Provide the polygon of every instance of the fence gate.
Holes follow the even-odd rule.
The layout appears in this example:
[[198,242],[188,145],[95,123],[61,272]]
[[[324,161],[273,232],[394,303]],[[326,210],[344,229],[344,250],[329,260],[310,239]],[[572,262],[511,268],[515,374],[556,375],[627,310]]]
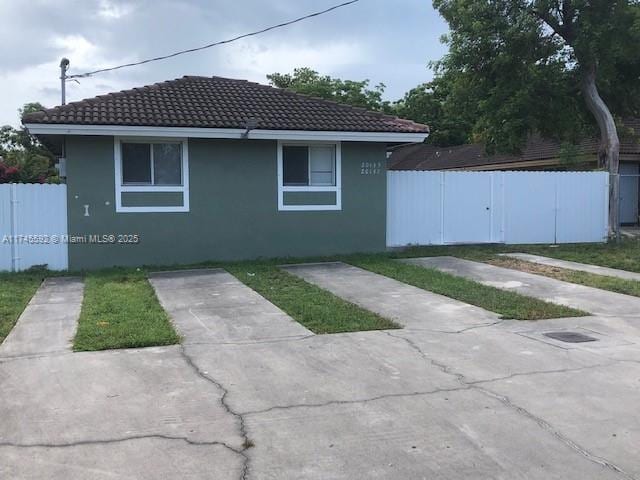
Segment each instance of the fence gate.
[[492,218],[492,184],[493,176],[480,176],[464,172],[451,172],[444,176],[443,193],[443,243],[489,243],[493,241],[491,228]]
[[36,265],[44,265],[53,270],[63,270],[68,268],[67,227],[67,214],[66,185],[30,184],[1,184],[0,189],[0,270],[21,271]]
[[387,175],[387,245],[393,247],[411,245],[437,245],[467,243],[507,243],[511,244],[599,242],[606,241],[608,233],[608,174],[604,172],[478,172],[443,171],[389,171]]

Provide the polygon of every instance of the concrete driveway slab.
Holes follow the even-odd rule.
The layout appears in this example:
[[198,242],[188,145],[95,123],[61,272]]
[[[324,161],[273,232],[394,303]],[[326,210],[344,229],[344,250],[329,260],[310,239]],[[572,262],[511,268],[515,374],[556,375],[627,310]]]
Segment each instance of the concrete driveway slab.
[[453,331],[470,327],[495,323],[500,319],[496,314],[474,306],[403,283],[387,277],[339,262],[329,263],[290,265],[282,267],[289,272],[325,289],[342,298],[383,316],[411,329],[419,329]]
[[181,354],[180,346],[131,350],[77,353],[54,356],[5,360],[0,365],[0,444],[31,445],[56,445],[83,442],[96,442],[148,436],[165,435],[195,441],[223,440],[235,448],[240,448],[244,438],[238,433],[238,419],[228,413],[221,400],[225,391],[195,373]]
[[426,258],[403,259],[404,262],[428,268],[434,268],[449,273],[478,281],[484,284],[538,298],[555,303],[583,310],[599,316],[612,316],[619,317],[624,316],[637,317],[640,312],[640,298],[561,281],[543,276],[453,257],[424,257]]
[[255,441],[250,470],[253,479],[424,479],[530,479],[551,480],[615,479],[620,477],[611,469],[587,458],[544,429],[533,419],[520,415],[517,410],[476,390],[462,391],[379,399],[355,404],[335,404],[318,407],[304,407],[276,410],[258,415],[248,415],[246,420],[248,432]]
[[162,305],[169,314],[184,339],[185,344],[194,343],[225,343],[250,342],[307,336],[313,334],[263,297],[222,269],[205,269],[197,270],[153,273],[149,279]]
[[189,345],[185,350],[202,370],[228,387],[229,392],[226,400],[235,411],[242,412],[258,411],[292,405],[316,405],[328,402],[351,402],[378,396],[408,394],[460,388],[455,378],[444,373],[438,368],[425,361],[421,354],[409,348],[404,340],[375,332],[362,332],[343,334],[319,335],[296,340],[235,345]]
[[504,328],[486,328],[471,330],[458,334],[447,334],[431,332],[398,330],[388,334],[407,340],[428,358],[446,365],[450,373],[464,376],[468,383],[479,382],[542,371],[577,370],[611,362],[601,356],[580,349],[570,354],[545,341],[534,341],[509,330],[510,321]]
[[521,253],[507,253],[499,255],[544,265],[573,270],[581,271],[594,274],[619,278],[627,280],[631,280],[640,281],[640,273],[628,271],[595,265],[581,263],[553,258],[537,255]]
[[84,284],[81,279],[72,277],[46,278],[19,318],[15,326],[0,347],[0,358],[43,354],[48,353],[69,351],[72,347],[71,343],[75,334],[83,297]]
[[638,401],[640,397],[640,364],[633,362],[619,362],[611,366],[587,369],[577,374],[565,372],[523,376],[493,382],[482,385],[488,389],[506,397],[538,417],[544,418],[566,437],[578,439],[583,447],[602,456],[613,462],[626,472],[628,478],[640,478],[640,463],[638,459],[638,447],[640,443],[640,418],[637,413]]

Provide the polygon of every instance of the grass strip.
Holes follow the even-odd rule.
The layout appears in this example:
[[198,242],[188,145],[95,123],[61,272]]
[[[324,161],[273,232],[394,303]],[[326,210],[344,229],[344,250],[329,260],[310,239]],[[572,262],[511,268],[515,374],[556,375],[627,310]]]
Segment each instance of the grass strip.
[[635,272],[640,272],[640,240],[626,239],[618,243],[613,242],[606,244],[570,244],[560,245],[553,248],[542,246],[534,246],[522,247],[518,249],[510,248],[514,251],[536,254],[559,259],[613,268]]
[[142,272],[125,272],[92,273],[85,277],[85,293],[77,333],[74,340],[74,351],[90,351],[110,349],[143,347],[175,344],[179,342],[180,338],[172,326],[167,314],[160,305],[153,289]]
[[486,262],[494,265],[517,270],[529,273],[537,274],[567,282],[578,284],[628,295],[640,297],[640,282],[638,281],[618,278],[562,268],[553,266],[543,265],[518,259],[502,258],[495,258]]
[[575,309],[551,303],[514,292],[503,290],[436,270],[409,264],[378,256],[367,256],[369,257],[351,258],[350,263],[356,266],[432,292],[446,296],[496,313],[505,319],[528,320],[535,320],[568,317],[586,316],[588,313]]
[[227,270],[242,282],[260,294],[314,333],[321,334],[401,328],[398,324],[381,316],[342,299],[323,289],[309,283],[275,266],[256,263],[244,263],[227,266]]
[[24,273],[4,274],[0,277],[0,344],[11,330],[28,303],[35,293],[42,281],[43,275],[39,274]]

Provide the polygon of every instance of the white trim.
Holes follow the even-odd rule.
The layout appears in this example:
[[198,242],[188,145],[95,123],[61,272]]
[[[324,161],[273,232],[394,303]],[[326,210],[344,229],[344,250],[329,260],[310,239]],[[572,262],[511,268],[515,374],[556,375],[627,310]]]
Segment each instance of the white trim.
[[[117,213],[143,213],[166,212],[189,212],[190,205],[189,202],[189,182],[188,139],[184,138],[171,138],[170,140],[174,142],[179,139],[181,146],[181,155],[182,163],[181,167],[182,179],[182,185],[178,186],[154,185],[122,185],[122,169],[121,142],[158,143],[163,140],[159,138],[155,138],[151,141],[147,139],[114,136],[114,164],[115,198],[115,207]],[[183,196],[183,206],[122,206],[122,194],[127,192],[182,192]]]
[[[286,141],[278,140],[277,147],[277,177],[278,199],[278,211],[339,211],[342,209],[341,188],[341,142],[317,141]],[[321,145],[331,145],[335,146],[335,178],[336,184],[329,186],[283,186],[283,145],[302,145],[306,146]],[[335,192],[335,203],[326,205],[284,205],[284,192]]]
[[[246,129],[201,128],[191,127],[164,127],[142,126],[49,124],[33,124],[24,124],[31,134],[54,135],[96,135],[148,137],[183,138],[223,138],[240,139],[246,133]],[[248,138],[253,139],[275,140],[312,141],[352,141],[406,143],[417,143],[422,142],[427,138],[428,133],[363,132],[333,131],[279,130],[268,130],[254,129],[249,132]]]
[[122,185],[120,189],[121,192],[182,192],[185,188],[182,186],[176,186],[154,185]]
[[283,186],[282,189],[285,192],[337,192],[339,187],[331,185],[326,186]]

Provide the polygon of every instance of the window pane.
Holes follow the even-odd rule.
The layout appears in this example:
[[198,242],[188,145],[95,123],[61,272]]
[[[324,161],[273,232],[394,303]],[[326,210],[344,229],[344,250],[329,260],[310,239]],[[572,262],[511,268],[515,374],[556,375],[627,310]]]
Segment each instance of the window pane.
[[153,144],[154,174],[154,185],[182,185],[181,158],[181,144],[172,143],[170,144]]
[[135,143],[122,143],[122,180],[123,184],[151,184],[150,148],[149,144]]
[[304,146],[283,146],[283,184],[286,186],[304,186],[308,185],[308,147]]
[[335,146],[314,146],[310,148],[310,161],[311,167],[310,184],[316,186],[335,185]]

